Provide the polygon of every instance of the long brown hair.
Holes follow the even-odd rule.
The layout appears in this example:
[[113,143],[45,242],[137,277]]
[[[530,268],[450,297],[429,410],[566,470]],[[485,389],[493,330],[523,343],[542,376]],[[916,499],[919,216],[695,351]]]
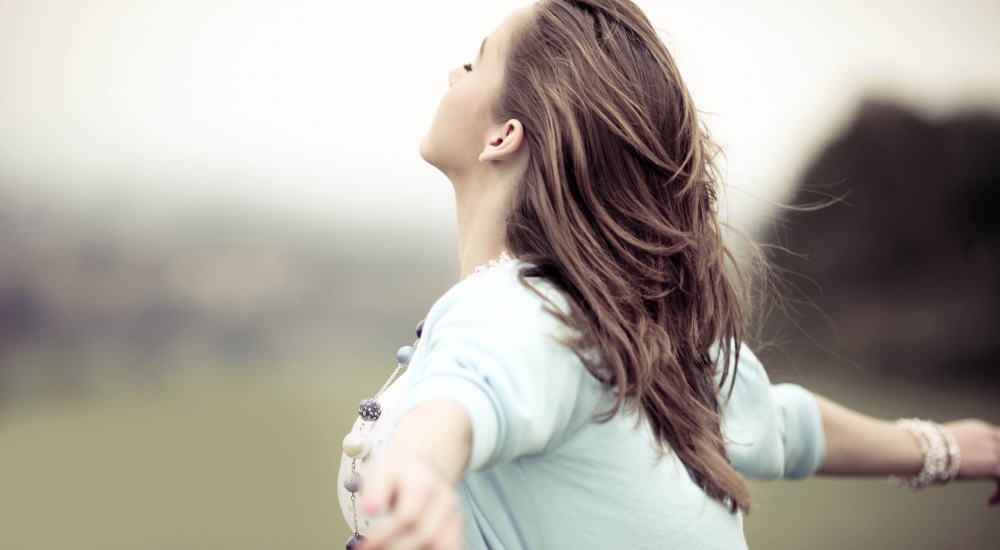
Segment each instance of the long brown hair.
[[628,0],[542,0],[513,32],[503,83],[492,108],[496,120],[520,119],[530,150],[528,165],[509,211],[505,240],[511,252],[533,265],[519,275],[550,280],[570,299],[570,313],[553,312],[579,335],[569,343],[595,377],[617,391],[615,406],[597,419],[608,420],[624,406],[640,408],[661,446],[674,450],[706,493],[735,511],[751,509],[748,486],[726,458],[711,348],[716,344],[723,363],[723,382],[729,374],[729,360],[741,347],[749,308],[749,283],[723,239],[724,225],[718,217],[717,176],[713,161],[717,149],[702,125],[672,57],[641,10]]

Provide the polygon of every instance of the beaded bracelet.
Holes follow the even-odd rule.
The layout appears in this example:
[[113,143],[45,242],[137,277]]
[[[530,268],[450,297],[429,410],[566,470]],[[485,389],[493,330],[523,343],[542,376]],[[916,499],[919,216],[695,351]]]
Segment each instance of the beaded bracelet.
[[950,482],[957,476],[960,464],[960,449],[951,431],[946,427],[931,421],[911,418],[897,420],[896,424],[906,429],[917,439],[924,457],[923,465],[919,473],[908,475],[895,475],[889,476],[889,481],[905,490],[917,490],[934,483],[943,484]]
[[940,424],[935,424],[942,435],[945,438],[948,450],[949,462],[946,472],[946,477],[948,481],[952,480],[956,478],[961,464],[961,453],[956,439],[950,429]]

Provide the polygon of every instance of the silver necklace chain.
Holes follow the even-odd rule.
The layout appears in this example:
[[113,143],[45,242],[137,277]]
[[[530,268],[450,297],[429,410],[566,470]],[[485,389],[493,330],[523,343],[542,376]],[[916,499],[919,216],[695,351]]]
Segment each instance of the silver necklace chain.
[[[377,393],[374,398],[377,401],[379,397],[383,394],[402,369],[407,366],[400,362],[387,380],[382,387]],[[417,338],[412,346],[415,352],[419,345],[420,338]]]
[[[488,264],[478,266],[474,269],[473,274],[477,274],[485,272],[514,259],[504,249],[498,258],[489,260]],[[374,398],[377,401],[380,396],[385,392],[399,373],[406,365],[400,362],[379,391],[377,393]],[[419,345],[420,338],[418,337],[412,346],[415,352]]]

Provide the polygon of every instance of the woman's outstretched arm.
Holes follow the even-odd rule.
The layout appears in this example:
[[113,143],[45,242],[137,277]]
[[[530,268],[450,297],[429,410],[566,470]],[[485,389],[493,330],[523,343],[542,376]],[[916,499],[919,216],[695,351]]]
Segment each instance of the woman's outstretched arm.
[[[514,277],[501,271],[471,277],[451,289],[432,307],[423,326],[421,342],[407,373],[408,394],[382,463],[372,465],[361,490],[361,503],[369,513],[387,512],[383,524],[373,531],[367,548],[407,548],[458,549],[462,524],[455,486],[465,474],[490,469],[522,456],[543,452],[563,440],[578,408],[590,397],[600,397],[592,391],[597,384],[575,354],[560,339],[566,329],[556,317],[545,313],[538,296]],[[560,299],[555,289],[546,289],[556,299]]]
[[361,494],[361,504],[367,513],[374,514],[392,510],[385,522],[363,547],[367,549],[381,549],[391,541],[403,541],[415,548],[429,548],[445,550],[458,550],[462,544],[462,520],[459,514],[457,498],[454,487],[464,474],[471,453],[472,429],[470,418],[460,403],[443,397],[423,403],[406,414],[395,429],[385,458],[371,470]]
[[[816,474],[846,476],[906,475],[917,473],[923,465],[923,453],[916,439],[905,429],[892,422],[873,418],[849,409],[819,395],[814,394],[822,416],[826,442],[826,457]],[[989,500],[990,505],[1000,504],[1000,428],[978,419],[965,419],[942,424],[950,429],[959,445],[961,457],[958,479],[977,480],[998,480],[998,489]]]

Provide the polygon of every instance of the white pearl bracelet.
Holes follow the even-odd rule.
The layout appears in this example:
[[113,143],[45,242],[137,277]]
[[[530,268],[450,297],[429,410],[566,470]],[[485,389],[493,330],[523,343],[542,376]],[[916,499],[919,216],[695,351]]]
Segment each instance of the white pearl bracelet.
[[926,420],[911,418],[897,420],[897,425],[907,429],[917,439],[924,456],[923,466],[918,473],[910,475],[895,475],[889,476],[889,481],[905,490],[917,490],[934,483],[945,484],[956,478],[960,465],[960,451],[957,443],[951,431],[945,426]]

